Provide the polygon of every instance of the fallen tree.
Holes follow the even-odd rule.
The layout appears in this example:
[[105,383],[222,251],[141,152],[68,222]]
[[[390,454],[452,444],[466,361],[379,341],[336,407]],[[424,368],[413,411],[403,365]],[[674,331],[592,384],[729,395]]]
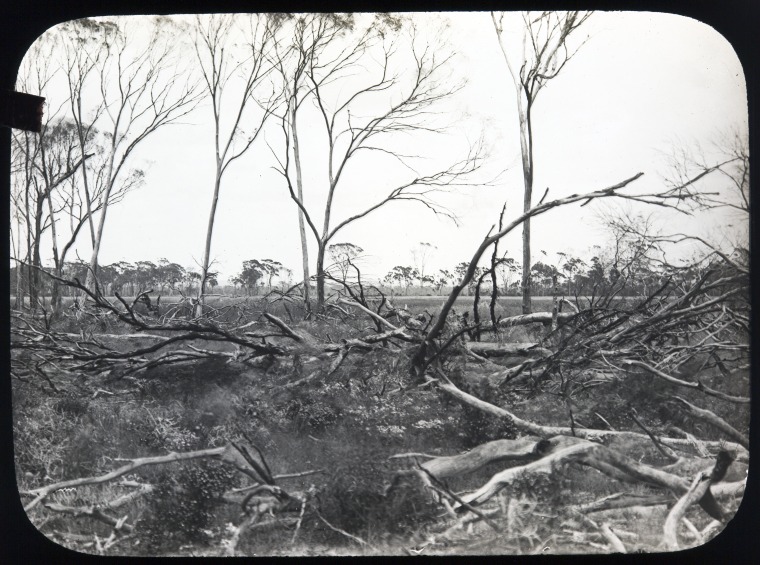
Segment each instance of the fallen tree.
[[547,357],[553,354],[552,350],[542,347],[536,343],[520,343],[468,342],[465,346],[471,352],[487,357],[509,357],[530,356],[535,355],[541,357]]
[[[61,331],[44,315],[33,317],[15,311],[12,318],[12,377],[28,383],[36,377],[56,392],[75,382],[93,396],[110,393],[108,382],[147,372],[163,365],[193,364],[212,359],[256,367],[274,359],[287,361],[294,369],[276,391],[288,393],[325,381],[336,372],[347,381],[365,378],[343,369],[351,355],[382,355],[385,359],[410,360],[409,382],[400,382],[393,392],[411,396],[419,389],[435,389],[466,407],[507,423],[518,437],[482,443],[468,452],[442,457],[427,457],[413,471],[437,496],[450,516],[458,510],[496,530],[502,511],[486,508],[504,488],[514,485],[519,477],[551,473],[565,465],[590,467],[614,480],[653,487],[667,494],[648,497],[644,502],[653,505],[685,500],[667,526],[667,547],[673,547],[673,522],[684,522],[684,513],[696,500],[711,517],[723,520],[726,514],[712,494],[740,495],[744,485],[702,481],[692,489],[677,465],[683,461],[702,464],[705,455],[748,461],[748,438],[731,423],[721,402],[743,415],[750,400],[741,394],[749,361],[748,270],[742,258],[714,252],[685,267],[663,266],[645,296],[619,297],[633,269],[598,294],[573,302],[554,296],[555,311],[509,317],[468,325],[452,319],[452,305],[472,279],[481,256],[525,219],[571,203],[615,196],[668,207],[683,202],[683,186],[660,193],[628,195],[623,192],[640,174],[608,188],[543,202],[483,240],[465,274],[437,312],[415,312],[396,307],[379,289],[363,283],[357,268],[356,284],[343,281],[323,312],[308,313],[309,321],[301,322],[286,308],[289,322],[269,311],[267,299],[231,315],[206,305],[203,317],[194,317],[192,304],[167,312],[141,308],[151,291],[142,291],[131,302],[117,294],[114,301],[104,297],[96,280],[92,289],[76,280],[56,279],[88,297],[67,319],[76,321],[81,332]],[[245,515],[227,544],[232,554],[243,533],[262,524],[258,518],[270,512],[303,511],[307,497],[282,491],[253,452],[231,442],[224,447],[135,459],[106,475],[61,481],[27,491],[29,511],[43,503],[48,510],[92,518],[127,533],[132,526],[95,505],[73,506],[47,500],[61,489],[109,482],[143,466],[209,458],[229,463],[255,481],[247,493],[229,493]],[[637,428],[612,424],[600,413],[605,430],[582,425],[574,415],[571,401],[592,387],[647,379],[664,388],[662,402],[674,407],[671,421],[653,423],[645,418],[631,417]],[[491,399],[486,385],[479,389],[466,386],[474,377],[484,377],[500,394],[523,378],[531,394],[547,393],[567,407],[568,423],[523,417],[496,393]],[[466,336],[528,325],[543,325],[543,337],[528,342],[468,341]],[[493,463],[508,465],[471,493],[456,493],[444,483],[447,479],[466,476]],[[673,466],[658,467],[641,463],[609,444],[622,440],[653,449]],[[696,419],[711,425],[709,440],[678,430],[675,419]],[[604,522],[592,526],[612,547],[625,549],[619,533]],[[589,512],[637,502],[633,499],[603,502],[583,510]],[[322,518],[325,525],[364,546],[369,543]],[[667,392],[671,386],[679,387],[688,400]],[[570,312],[559,312],[559,304],[574,304]],[[86,378],[109,376],[107,383]],[[384,383],[377,396],[388,395]]]
[[[640,482],[667,491],[668,495],[633,495],[620,493],[571,509],[575,512],[585,513],[638,506],[667,505],[679,500],[672,508],[663,526],[664,530],[663,543],[669,549],[679,549],[674,530],[690,504],[698,503],[707,514],[719,522],[726,521],[726,514],[713,496],[737,496],[743,492],[744,482],[727,485],[722,489],[717,488],[733,461],[733,457],[728,451],[719,451],[712,472],[699,474],[690,487],[686,479],[657,468],[644,464],[605,446],[583,439],[566,436],[555,436],[548,439],[526,438],[490,442],[458,455],[432,458],[418,465],[418,469],[437,481],[442,479],[471,473],[492,462],[509,462],[515,465],[497,473],[478,489],[460,497],[448,491],[442,491],[453,499],[451,508],[455,513],[471,512],[483,519],[488,519],[477,507],[485,504],[507,487],[514,486],[515,481],[529,479],[532,475],[557,473],[565,464],[575,464],[593,468],[613,479],[631,483]],[[392,458],[420,457],[420,454],[399,454]],[[492,517],[499,513],[484,511]],[[586,521],[597,527],[594,522],[584,517]],[[435,488],[436,493],[442,493],[441,488]],[[606,536],[610,540],[609,531]]]
[[[431,379],[441,390],[464,403],[496,417],[505,419],[520,431],[525,433],[542,437],[559,436],[575,437],[593,441],[599,441],[613,437],[628,438],[643,441],[651,440],[648,435],[630,431],[605,430],[541,425],[521,418],[504,408],[496,406],[463,391],[454,385],[445,375],[441,375],[438,380]],[[718,441],[701,441],[701,444],[711,450],[730,449],[737,452],[742,459],[748,459],[749,455],[748,449],[740,443],[734,443],[722,440]],[[689,439],[661,437],[657,439],[665,445],[687,447],[694,443]]]
[[[112,501],[102,502],[76,507],[47,500],[54,494],[65,489],[69,491],[85,486],[107,484],[147,466],[156,466],[202,459],[214,459],[233,467],[254,481],[250,485],[230,491],[222,496],[222,501],[235,503],[241,507],[240,525],[233,527],[232,537],[226,541],[227,553],[233,556],[241,534],[259,524],[259,519],[266,515],[272,516],[287,512],[299,512],[301,516],[293,523],[299,526],[309,497],[307,493],[289,492],[277,485],[278,481],[322,472],[317,470],[277,475],[272,474],[261,450],[246,439],[231,440],[222,447],[186,452],[174,452],[159,456],[132,459],[122,466],[102,475],[67,480],[20,492],[23,497],[33,497],[23,508],[28,512],[40,504],[50,511],[78,517],[86,517],[111,526],[111,542],[134,532],[135,526],[127,522],[129,513],[118,519],[107,512],[127,505],[139,497],[147,496],[156,490],[153,485],[127,482],[122,481],[123,485],[140,487],[136,491]],[[274,518],[269,525],[278,524]]]

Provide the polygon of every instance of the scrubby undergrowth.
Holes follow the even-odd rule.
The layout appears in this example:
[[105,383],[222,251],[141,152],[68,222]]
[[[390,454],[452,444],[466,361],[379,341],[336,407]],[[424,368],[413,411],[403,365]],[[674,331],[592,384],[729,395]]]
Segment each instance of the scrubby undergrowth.
[[[379,347],[349,354],[336,369],[329,356],[262,356],[248,361],[227,357],[156,367],[127,376],[113,375],[96,383],[83,374],[58,386],[38,380],[15,380],[13,397],[17,479],[21,493],[60,481],[104,474],[132,459],[219,448],[242,437],[260,449],[274,477],[279,485],[304,503],[240,528],[246,517],[239,500],[253,480],[223,460],[207,458],[147,466],[107,483],[57,491],[29,511],[29,519],[47,536],[65,546],[85,552],[130,555],[239,555],[440,554],[609,552],[598,524],[610,526],[630,550],[659,550],[667,508],[661,505],[605,510],[594,514],[595,529],[576,508],[620,492],[622,484],[595,470],[564,463],[548,471],[519,477],[481,508],[469,526],[452,517],[413,470],[431,457],[458,454],[492,440],[524,436],[508,419],[495,418],[410,374],[412,349],[391,350]],[[676,416],[667,402],[668,384],[644,372],[623,373],[567,394],[566,383],[556,378],[527,378],[501,385],[491,377],[495,365],[510,366],[515,360],[494,358],[485,366],[458,347],[446,357],[443,366],[452,383],[465,392],[546,426],[634,430],[631,413],[660,435],[674,427],[703,440],[722,440],[721,433],[696,420]],[[496,473],[517,463],[492,462],[472,473],[433,484],[437,492],[456,497],[479,488]],[[688,389],[678,394],[714,412],[740,431],[748,429],[749,411]],[[357,323],[332,320],[293,322],[292,328],[335,343],[357,332]],[[602,442],[641,462],[659,467],[669,463],[652,443],[613,437]],[[114,536],[114,526],[85,515],[73,516],[60,508],[106,509],[131,528]],[[722,530],[696,505],[686,515],[704,542]],[[717,372],[702,382],[738,395],[746,390],[747,372],[736,371],[729,383]],[[642,484],[623,485],[623,491],[643,499],[662,495],[662,491]],[[676,473],[688,481],[713,463],[706,452],[700,461]],[[500,339],[521,342],[536,336],[519,326],[503,333]],[[230,352],[231,344],[196,341],[197,348]],[[747,466],[735,462],[725,480],[740,481]],[[727,516],[733,515],[741,498],[720,499]],[[129,332],[117,322],[109,322],[108,333]]]

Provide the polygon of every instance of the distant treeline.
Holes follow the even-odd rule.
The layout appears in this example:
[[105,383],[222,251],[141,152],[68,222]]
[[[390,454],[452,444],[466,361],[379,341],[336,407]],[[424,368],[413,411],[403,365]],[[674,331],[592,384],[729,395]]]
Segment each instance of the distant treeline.
[[[564,258],[559,268],[538,261],[531,269],[531,282],[534,296],[592,296],[613,293],[619,296],[646,296],[663,285],[677,273],[677,280],[696,280],[711,266],[681,268],[666,266],[656,268],[635,264],[617,265],[594,256],[588,263],[578,258]],[[103,294],[112,295],[116,292],[125,296],[134,296],[140,292],[150,289],[159,294],[170,296],[177,294],[197,292],[201,277],[200,273],[164,259],[157,262],[141,261],[131,263],[123,261],[99,267],[97,280]],[[292,271],[272,259],[252,260],[243,261],[240,273],[230,279],[230,285],[220,286],[218,273],[209,273],[208,284],[213,292],[237,295],[257,296],[276,288],[285,290],[293,285]],[[460,280],[468,264],[462,261],[453,270],[439,269],[434,275],[421,275],[418,268],[406,266],[396,266],[377,284],[382,291],[406,295],[428,295],[445,293]],[[496,267],[497,295],[502,296],[520,296],[521,269],[518,263],[508,259]],[[11,295],[26,296],[31,270],[25,266],[10,268]],[[481,267],[466,290],[466,294],[473,294],[479,283],[481,296],[491,295],[493,284],[488,267]],[[84,261],[64,263],[63,278],[85,280],[88,266]],[[43,275],[37,281],[40,296],[50,296],[52,291],[52,279]],[[342,269],[333,280],[344,278],[351,281],[350,271]],[[69,287],[62,287],[60,296],[71,296],[75,294]],[[329,287],[337,287],[337,283],[333,282]],[[52,269],[42,269],[53,274]]]

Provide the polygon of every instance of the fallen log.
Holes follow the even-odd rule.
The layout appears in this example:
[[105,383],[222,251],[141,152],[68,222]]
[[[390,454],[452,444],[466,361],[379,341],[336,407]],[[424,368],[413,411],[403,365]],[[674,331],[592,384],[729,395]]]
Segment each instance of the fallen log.
[[68,514],[75,517],[86,517],[91,518],[111,526],[117,531],[122,530],[130,534],[134,529],[133,525],[126,523],[126,517],[118,519],[105,513],[98,507],[94,505],[79,507],[72,507],[57,503],[42,503],[46,508],[53,511]]
[[541,347],[536,343],[523,343],[519,342],[507,343],[485,342],[467,342],[466,347],[469,351],[481,356],[487,357],[524,356],[535,356],[546,357],[551,356],[553,352],[546,348]]
[[707,395],[713,396],[729,402],[750,404],[750,397],[733,396],[710,388],[699,382],[689,382],[676,378],[653,367],[643,362],[630,359],[626,359],[622,361],[622,366],[634,366],[642,368],[654,375],[666,381],[678,386],[702,391]]
[[621,530],[615,533],[608,524],[604,523],[599,524],[582,514],[577,515],[583,523],[599,531],[612,548],[614,552],[621,553],[627,553],[626,548],[618,536],[618,534],[636,537],[636,535],[629,532],[625,532]]
[[[541,323],[545,325],[551,325],[552,321],[552,312],[535,312],[530,314],[525,314],[513,316],[501,319],[498,323],[498,328],[506,328],[521,325],[525,325],[533,323]],[[557,313],[557,321],[566,321],[576,316],[576,313]]]
[[[610,448],[582,439],[566,436],[559,436],[546,440],[540,440],[536,445],[536,453],[545,455],[541,459],[525,465],[511,468],[496,474],[484,485],[473,493],[462,497],[462,501],[470,506],[484,503],[516,479],[532,473],[549,473],[556,469],[559,464],[576,463],[594,468],[613,478],[646,483],[653,486],[666,489],[679,496],[689,491],[689,483],[684,479],[664,471],[639,462]],[[706,513],[715,519],[724,520],[724,514],[709,488],[704,488],[696,500]],[[727,451],[721,451],[718,455],[718,461],[711,475],[714,483],[722,479],[734,458]]]
[[[710,467],[714,462],[714,457],[681,457],[677,462],[661,467],[664,471],[684,477],[692,478],[699,472]],[[730,466],[724,481],[715,487],[720,488],[727,484],[738,484],[743,482],[747,476],[748,464],[741,462],[736,461]]]
[[667,504],[671,503],[674,499],[672,495],[639,495],[628,493],[617,493],[589,503],[574,506],[573,510],[583,513],[587,513],[641,506],[654,506]]
[[316,345],[316,339],[308,333],[296,331],[289,327],[284,321],[269,313],[265,312],[263,315],[269,322],[279,328],[286,336],[298,342],[308,346],[315,347]]
[[515,383],[530,377],[537,379],[543,377],[546,371],[542,370],[533,371],[532,368],[542,360],[529,358],[524,361],[506,369],[499,370],[489,375],[489,380],[500,387],[508,383]]
[[496,474],[484,485],[474,492],[462,497],[467,504],[482,504],[494,496],[500,491],[508,486],[515,480],[520,477],[541,472],[549,473],[561,463],[580,460],[594,444],[583,442],[567,447],[531,463],[522,466],[510,468]]
[[[167,336],[146,333],[128,334],[106,334],[104,333],[96,335],[98,339],[153,339],[162,340],[167,339]],[[58,333],[54,334],[50,334],[56,337],[60,336],[80,341],[82,340],[82,335],[73,333]]]
[[23,508],[27,512],[33,508],[52,493],[61,489],[93,484],[101,484],[112,480],[147,465],[154,465],[207,457],[220,457],[228,450],[228,446],[180,453],[174,452],[161,456],[131,459],[127,464],[103,475],[62,481],[34,489],[21,494],[27,494],[36,497]]
[[539,438],[535,437],[524,437],[515,440],[505,439],[492,441],[480,445],[467,452],[451,456],[436,457],[421,464],[421,467],[436,478],[441,479],[471,473],[489,463],[509,461],[528,461],[539,457],[534,450]]
[[[663,542],[666,548],[672,551],[680,549],[677,539],[677,525],[684,517],[686,510],[695,503],[702,500],[710,491],[710,486],[715,482],[721,481],[725,476],[727,470],[733,460],[728,452],[723,451],[718,454],[715,465],[710,473],[702,472],[697,475],[687,491],[672,508],[666,519],[663,529]],[[722,522],[726,518],[722,516],[712,516]],[[718,511],[722,514],[718,506]]]
[[565,463],[577,463],[595,468],[605,474],[611,468],[616,469],[615,478],[621,473],[629,476],[633,479],[666,489],[680,495],[688,491],[689,485],[684,479],[639,462],[604,446],[582,439],[565,436],[540,442],[537,446],[539,452],[547,452],[545,456],[538,460],[522,466],[510,468],[496,474],[484,485],[472,493],[461,498],[468,504],[482,504],[488,500],[519,477],[538,472],[548,473]]
[[72,488],[87,485],[94,485],[106,483],[142,467],[203,458],[214,458],[232,466],[256,480],[260,480],[258,474],[252,473],[250,463],[242,458],[238,448],[232,441],[223,446],[214,448],[184,452],[170,452],[166,455],[129,459],[127,464],[102,475],[66,480],[29,490],[20,492],[20,494],[35,497],[32,501],[25,506],[24,510],[28,512],[53,493],[65,488]]
[[720,498],[727,497],[734,497],[744,493],[743,492],[746,487],[746,479],[740,481],[721,483],[712,486],[711,490],[715,496]]
[[708,410],[700,408],[692,404],[680,397],[674,395],[674,398],[684,404],[687,408],[689,414],[712,425],[723,432],[729,437],[737,442],[749,451],[749,441],[746,436],[734,428],[724,420],[712,412]]
[[604,537],[610,544],[614,550],[614,552],[621,553],[627,553],[625,546],[617,536],[612,530],[608,524],[600,524],[600,530]]
[[342,298],[338,300],[339,303],[354,307],[359,309],[387,327],[392,330],[397,330],[399,329],[382,316],[360,304],[352,300]]
[[[577,427],[573,428],[562,426],[546,426],[525,420],[505,409],[487,402],[459,389],[440,371],[441,378],[434,380],[440,389],[468,405],[479,409],[495,417],[506,419],[519,430],[530,435],[535,435],[546,438],[554,436],[574,436],[593,441],[600,441],[607,438],[629,438],[635,440],[645,440],[649,443],[650,439],[646,434],[628,431],[590,429]],[[717,451],[725,449],[736,452],[738,458],[747,458],[749,451],[745,446],[738,443],[723,441],[700,441],[703,445]],[[664,437],[660,437],[658,441],[670,447],[675,446],[688,447],[692,446],[692,441],[688,439]]]

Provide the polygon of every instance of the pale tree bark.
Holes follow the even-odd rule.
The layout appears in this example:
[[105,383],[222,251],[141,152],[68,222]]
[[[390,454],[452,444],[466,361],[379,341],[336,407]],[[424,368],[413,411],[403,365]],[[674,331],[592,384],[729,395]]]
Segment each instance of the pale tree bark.
[[[537,95],[546,82],[557,76],[566,63],[578,51],[569,52],[567,44],[568,37],[582,25],[591,14],[587,12],[572,11],[535,13],[527,12],[522,14],[522,57],[512,62],[506,46],[506,32],[504,26],[504,13],[491,13],[500,48],[514,83],[518,115],[524,192],[523,213],[531,209],[534,174],[532,111]],[[522,293],[522,310],[525,315],[531,313],[531,280],[530,217],[523,224],[522,242],[523,251],[521,287]]]
[[[453,218],[453,214],[434,200],[435,194],[449,188],[468,184],[468,176],[480,167],[481,148],[472,149],[466,157],[446,168],[425,174],[415,171],[408,161],[420,156],[408,156],[389,145],[390,136],[381,136],[393,132],[420,133],[443,132],[423,119],[435,111],[431,106],[459,90],[459,85],[445,86],[439,76],[444,73],[450,58],[437,56],[429,44],[421,53],[412,44],[408,58],[402,60],[401,48],[393,39],[397,28],[386,29],[381,21],[354,21],[353,16],[329,15],[303,15],[293,19],[293,42],[290,49],[277,53],[275,64],[280,70],[297,110],[306,98],[314,102],[321,117],[327,138],[325,171],[327,192],[323,207],[307,208],[291,177],[291,155],[295,142],[292,125],[295,114],[291,111],[280,116],[286,147],[275,155],[291,196],[317,244],[316,268],[317,304],[320,309],[325,301],[325,260],[330,243],[340,230],[393,201],[410,200],[422,203],[435,213]],[[335,200],[346,183],[341,183],[346,168],[358,152],[372,151],[392,157],[417,176],[392,188],[374,203],[340,220],[334,218]],[[372,101],[389,109],[367,116],[368,102]],[[376,68],[368,68],[365,62],[370,54],[375,54]],[[407,76],[402,79],[399,65],[404,65]],[[301,160],[305,148],[300,146],[297,161]],[[357,87],[356,76],[366,85]],[[400,27],[403,22],[392,20]]]
[[[117,28],[111,24],[101,24],[93,20],[84,19],[70,22],[64,25],[63,30],[70,37],[63,41],[63,59],[60,65],[66,72],[69,95],[69,103],[78,138],[80,156],[84,159],[89,146],[93,143],[92,137],[95,132],[95,125],[104,111],[106,102],[104,97],[88,105],[88,116],[84,115],[82,101],[84,88],[98,78],[90,79],[90,74],[97,74],[98,66],[103,63],[103,58],[108,56],[108,50],[103,46],[110,41]],[[84,192],[84,200],[92,250],[93,264],[91,258],[91,269],[93,273],[87,275],[88,284],[92,284],[92,278],[97,267],[97,254],[96,250],[99,246],[94,220],[93,199],[88,168],[84,166],[81,173]],[[57,275],[61,276],[63,265],[57,271]]]
[[[244,16],[226,15],[197,16],[195,28],[195,49],[206,92],[211,100],[215,131],[214,143],[215,157],[215,170],[214,185],[206,233],[199,288],[194,312],[194,316],[202,316],[211,262],[211,250],[214,225],[223,177],[229,165],[247,152],[257,138],[272,109],[272,100],[264,101],[257,99],[257,91],[271,69],[268,64],[266,54],[273,39],[269,17],[265,15],[248,15],[249,30],[240,25]],[[223,102],[224,95],[230,91],[230,80],[234,81],[238,75],[242,75],[242,82],[237,103],[231,107],[232,122],[226,134],[223,122],[226,106]],[[236,38],[242,42],[245,34],[250,42],[243,46],[243,53],[234,53],[233,45]],[[246,109],[256,106],[262,112],[252,120]],[[244,121],[250,119],[254,123],[253,131],[242,130]],[[239,62],[234,61],[235,54],[241,58]]]
[[300,144],[298,134],[297,119],[299,108],[305,97],[303,93],[305,77],[304,73],[307,62],[308,50],[295,48],[298,44],[303,45],[305,41],[304,34],[306,30],[305,20],[297,19],[294,28],[294,40],[282,50],[276,42],[274,48],[273,66],[277,69],[281,79],[286,106],[285,112],[281,118],[281,126],[287,138],[292,136],[293,157],[296,175],[296,196],[301,205],[297,211],[302,256],[303,290],[303,297],[307,313],[311,306],[311,280],[309,264],[308,241],[303,206],[304,199]]
[[[92,226],[92,216],[103,209],[106,186],[96,182],[92,193],[83,192],[82,183],[76,182],[87,166],[97,175],[107,166],[92,153],[87,153],[72,163],[70,159],[77,153],[77,133],[70,134],[66,131],[76,132],[77,125],[66,121],[60,121],[54,125],[52,138],[44,141],[42,153],[52,155],[43,160],[43,175],[49,193],[48,200],[53,251],[54,271],[57,278],[63,277],[68,253],[77,242],[79,236],[86,224]],[[115,204],[121,201],[127,193],[142,182],[141,174],[131,174],[120,182],[118,187],[109,193],[109,204]],[[60,283],[54,277],[51,282],[52,286],[52,307],[54,316],[60,308]],[[69,222],[60,222],[61,217],[67,218]]]
[[[104,101],[100,100],[95,107],[90,109],[91,114],[88,124],[86,122],[82,107],[82,92],[89,75],[95,68],[103,53],[102,47],[98,46],[93,47],[91,43],[81,42],[77,45],[64,42],[64,49],[65,57],[63,65],[67,73],[71,114],[76,127],[80,154],[83,158],[86,153],[93,131],[93,127],[104,109]],[[87,167],[82,167],[82,180],[84,191],[91,245],[94,249],[96,240],[94,223],[92,211],[92,200]]]
[[[75,142],[60,131],[67,127],[66,123],[51,124],[46,121],[43,125],[41,132],[38,136],[26,138],[23,147],[14,135],[13,151],[26,162],[24,206],[28,209],[21,213],[16,213],[19,238],[22,230],[20,219],[24,216],[27,233],[27,268],[30,272],[28,279],[31,306],[35,308],[41,295],[42,237],[46,231],[51,230],[53,260],[56,274],[60,274],[65,253],[72,244],[67,244],[60,254],[58,245],[59,235],[56,224],[56,215],[59,211],[59,187],[73,177],[87,156],[72,163],[71,157],[75,152]],[[59,304],[58,287],[54,280],[52,288],[52,305],[54,314]],[[13,202],[17,207],[20,203],[20,198],[13,197]]]
[[[82,194],[77,183],[72,180],[70,194],[64,197],[65,204],[69,212],[69,239],[60,249],[60,255],[54,251],[55,273],[58,278],[63,276],[66,255],[75,243],[82,227],[87,224],[91,248],[94,256],[99,246],[95,222],[95,214],[103,209],[105,201],[103,197],[107,192],[109,204],[114,204],[121,200],[129,190],[136,185],[133,177],[123,182],[114,190],[108,186],[112,183],[97,181],[104,169],[104,160],[95,165],[91,164],[95,151],[104,156],[106,164],[111,162],[107,152],[100,150],[107,142],[100,136],[96,126],[106,109],[107,100],[104,94],[99,98],[87,96],[85,107],[82,107],[85,89],[94,89],[105,61],[110,51],[103,46],[112,41],[119,28],[113,23],[85,19],[68,22],[62,26],[62,31],[66,36],[62,43],[62,57],[58,64],[67,77],[69,114],[77,137],[80,162],[85,163],[80,169]],[[54,314],[60,307],[59,283],[53,279],[53,308]],[[91,283],[94,272],[87,275]],[[97,257],[93,268],[97,269]],[[101,94],[105,91],[101,83]],[[56,236],[52,241],[57,245]]]
[[[522,100],[522,95],[518,93],[517,100],[520,129],[520,141],[524,188],[523,211],[529,210],[532,202],[533,176],[533,144],[531,114],[531,102],[526,103]],[[523,225],[522,236],[522,263],[523,267],[521,276],[522,308],[523,314],[530,314],[532,310],[531,299],[531,277],[530,218],[527,218]]]
[[[298,213],[299,233],[302,252],[303,281],[304,289],[303,294],[305,303],[307,310],[310,309],[310,299],[311,283],[310,279],[308,245],[305,220],[303,211],[299,209]],[[293,104],[291,107],[291,123],[293,138],[294,162],[295,160],[297,193],[300,201],[303,202],[303,181],[301,165],[300,152],[296,121],[296,108]]]
[[[57,139],[49,140],[41,139],[48,133],[49,124],[45,124],[40,135],[40,171],[44,180],[45,189],[42,197],[47,200],[49,223],[51,231],[53,259],[56,276],[62,276],[66,252],[73,243],[78,231],[72,234],[72,240],[59,252],[58,241],[59,235],[56,225],[56,212],[54,202],[54,192],[63,183],[72,178],[80,167],[84,169],[85,160],[92,155],[84,155],[74,164],[70,163],[68,159],[74,151],[74,143],[71,143],[71,139],[66,140],[64,133],[63,141]],[[60,286],[57,280],[53,279],[51,294],[51,306],[53,318],[57,315],[61,305]],[[53,155],[48,158],[47,143],[57,143],[63,146],[51,147]],[[87,213],[87,219],[91,218],[91,213]],[[59,127],[65,127],[64,123]]]
[[[99,23],[108,30],[108,40],[101,43],[102,51],[91,74],[99,84],[89,84],[100,93],[92,104],[83,98],[88,88],[81,89],[81,103],[88,107],[103,108],[97,123],[108,138],[107,144],[99,146],[100,152],[105,154],[106,163],[102,180],[102,206],[94,237],[86,284],[89,289],[93,287],[98,268],[98,260],[105,229],[106,220],[113,193],[119,191],[126,162],[140,144],[163,126],[172,123],[192,111],[200,99],[197,86],[181,79],[184,74],[176,59],[178,42],[174,30],[165,28],[171,24],[157,18],[150,32],[150,40],[142,47],[134,45],[132,34],[137,30],[128,23],[121,25],[111,22]],[[93,23],[88,19],[72,23],[84,26],[86,32]],[[88,217],[93,215],[90,209]]]

